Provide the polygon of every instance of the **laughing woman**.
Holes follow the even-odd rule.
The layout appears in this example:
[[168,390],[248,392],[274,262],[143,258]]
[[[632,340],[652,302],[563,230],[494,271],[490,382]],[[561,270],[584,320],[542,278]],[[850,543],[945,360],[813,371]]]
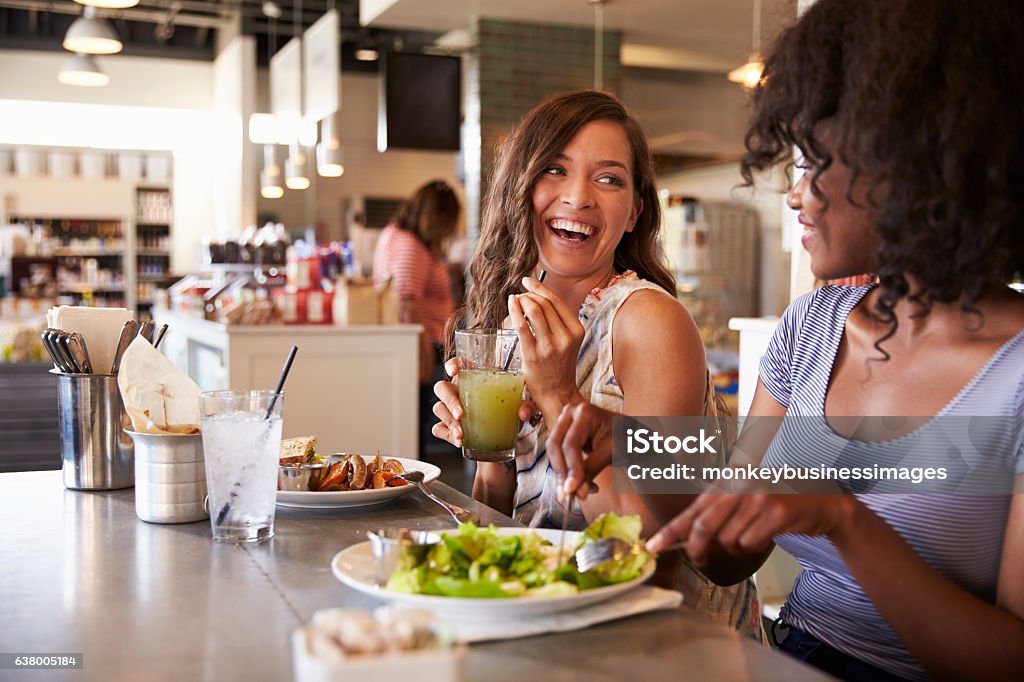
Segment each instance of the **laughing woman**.
[[[675,297],[675,282],[661,260],[657,241],[660,215],[649,148],[641,128],[616,98],[602,92],[584,91],[552,97],[527,114],[501,148],[484,208],[480,239],[469,269],[468,316],[475,328],[501,327],[507,317],[519,336],[527,388],[539,414],[520,437],[514,463],[478,463],[473,496],[530,526],[560,527],[567,513],[570,528],[580,530],[601,513],[640,514],[649,533],[665,521],[648,510],[638,496],[613,494],[610,478],[598,477],[599,492],[568,510],[558,496],[558,485],[546,457],[547,424],[553,424],[564,405],[589,401],[619,413],[638,415],[706,415],[714,409],[702,342],[693,320]],[[713,618],[756,634],[760,628],[752,584],[717,589],[689,565],[680,563],[666,580],[686,594],[687,603]],[[434,389],[440,400],[433,408],[440,421],[433,434],[461,446],[461,407],[454,384],[440,381]],[[530,276],[545,270],[544,284]],[[449,373],[457,375],[457,363],[449,360]]]

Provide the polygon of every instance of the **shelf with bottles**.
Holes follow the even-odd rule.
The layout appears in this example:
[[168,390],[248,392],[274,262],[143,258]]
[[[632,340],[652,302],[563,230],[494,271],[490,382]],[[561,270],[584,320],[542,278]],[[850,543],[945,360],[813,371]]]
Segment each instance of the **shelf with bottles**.
[[170,225],[166,224],[161,225],[157,224],[136,224],[137,241],[137,248],[139,253],[148,252],[168,253],[171,247]]
[[80,219],[46,218],[12,215],[8,221],[13,224],[21,224],[27,226],[33,235],[33,239],[39,243],[39,251],[51,252],[56,256],[102,255],[120,255],[124,247],[124,237],[123,222],[115,219]]
[[167,188],[147,187],[138,187],[136,191],[136,223],[140,226],[160,225],[169,226],[173,219],[173,207],[170,192]]

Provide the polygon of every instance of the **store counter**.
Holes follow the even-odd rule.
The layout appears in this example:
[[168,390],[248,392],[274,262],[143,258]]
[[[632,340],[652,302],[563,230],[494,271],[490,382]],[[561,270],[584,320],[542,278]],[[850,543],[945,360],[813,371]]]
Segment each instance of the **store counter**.
[[360,326],[288,325],[238,326],[215,323],[156,307],[153,311],[156,326],[170,325],[160,348],[173,363],[188,373],[204,390],[235,389],[273,389],[292,344],[300,347],[285,387],[284,437],[317,435],[322,453],[342,451],[372,454],[379,449],[383,454],[417,459],[418,455],[418,338],[420,325]]

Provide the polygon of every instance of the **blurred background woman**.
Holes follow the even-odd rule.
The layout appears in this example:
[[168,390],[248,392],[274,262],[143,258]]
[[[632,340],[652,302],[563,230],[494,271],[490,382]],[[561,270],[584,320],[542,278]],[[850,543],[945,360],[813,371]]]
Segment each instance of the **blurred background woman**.
[[433,420],[430,408],[433,402],[432,384],[441,378],[442,347],[445,324],[455,310],[449,271],[444,261],[445,246],[456,233],[460,204],[454,192],[444,181],[435,180],[425,184],[404,202],[381,234],[374,251],[373,276],[376,285],[381,286],[390,279],[398,294],[400,305],[400,322],[420,324],[425,328],[420,337],[419,370],[420,392],[420,447],[422,452],[433,438],[429,431]]

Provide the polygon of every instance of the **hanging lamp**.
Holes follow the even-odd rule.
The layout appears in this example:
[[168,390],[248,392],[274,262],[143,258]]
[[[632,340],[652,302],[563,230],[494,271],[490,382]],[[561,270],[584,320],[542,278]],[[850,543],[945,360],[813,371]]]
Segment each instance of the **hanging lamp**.
[[114,54],[120,52],[123,48],[123,44],[110,22],[97,16],[97,9],[93,6],[85,6],[82,15],[71,24],[62,43],[64,49],[73,52],[91,54]]
[[747,63],[729,72],[726,77],[731,81],[739,84],[748,89],[754,88],[761,82],[764,66],[760,52],[761,14],[761,0],[754,0],[753,29],[753,37],[752,42],[753,50],[749,56]]
[[89,54],[73,53],[63,64],[57,76],[58,81],[67,85],[90,87],[100,87],[109,84],[110,78],[99,66],[95,57]]

